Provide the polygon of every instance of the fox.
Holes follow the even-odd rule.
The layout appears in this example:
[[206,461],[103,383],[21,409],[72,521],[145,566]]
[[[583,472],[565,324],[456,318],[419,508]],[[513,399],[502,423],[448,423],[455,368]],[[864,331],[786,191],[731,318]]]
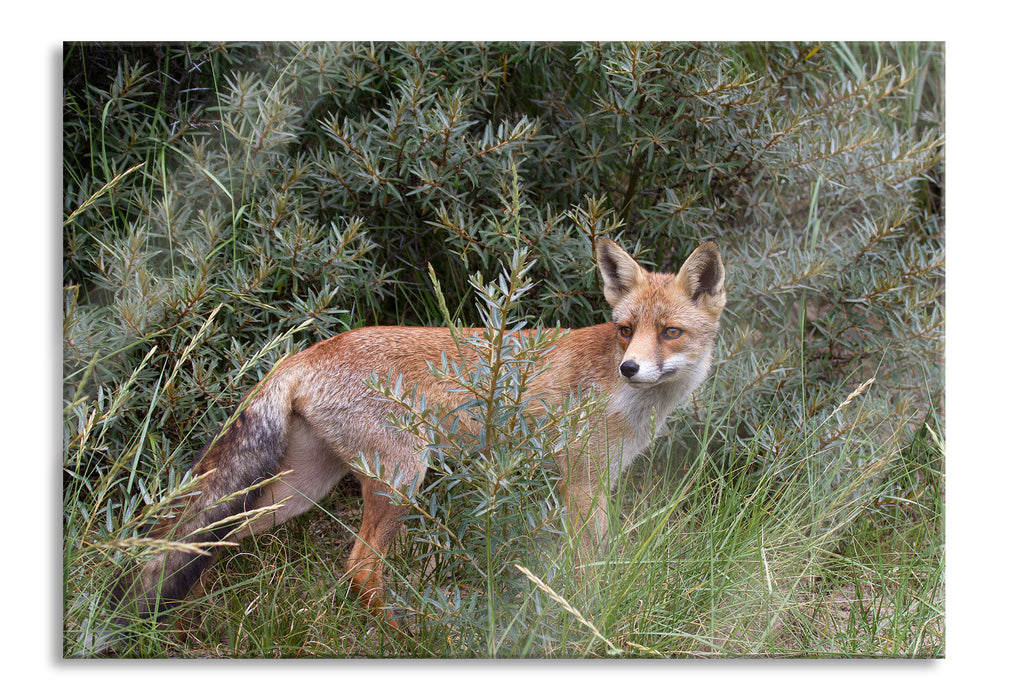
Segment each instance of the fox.
[[[362,522],[345,565],[351,592],[366,610],[398,627],[387,606],[383,564],[410,506],[391,498],[386,487],[360,460],[376,457],[383,468],[393,467],[403,483],[419,483],[427,470],[423,439],[392,426],[389,405],[366,380],[377,375],[394,377],[431,403],[452,409],[468,399],[430,371],[446,357],[460,359],[461,350],[448,328],[379,326],[350,329],[286,357],[249,393],[225,428],[204,448],[191,467],[200,489],[180,503],[173,515],[154,522],[146,536],[193,544],[168,550],[143,563],[128,564],[112,588],[113,609],[160,620],[185,597],[226,543],[259,534],[311,509],[348,473],[358,478],[363,502]],[[562,331],[539,359],[545,370],[534,375],[529,391],[548,404],[558,404],[579,391],[593,391],[603,406],[590,416],[584,440],[556,457],[562,499],[579,558],[591,558],[609,535],[608,495],[617,478],[648,445],[655,427],[698,388],[708,374],[726,297],[724,268],[717,243],[702,242],[675,273],[649,272],[613,240],[597,237],[595,256],[612,322]],[[237,529],[234,524],[243,514],[262,507],[266,514]]]

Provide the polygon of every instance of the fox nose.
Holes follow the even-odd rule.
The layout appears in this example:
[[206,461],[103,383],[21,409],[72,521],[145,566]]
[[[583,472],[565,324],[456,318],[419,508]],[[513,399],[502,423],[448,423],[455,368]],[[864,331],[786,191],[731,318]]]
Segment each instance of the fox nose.
[[626,378],[631,378],[638,372],[640,368],[638,364],[632,360],[629,360],[622,363],[619,368],[622,375]]

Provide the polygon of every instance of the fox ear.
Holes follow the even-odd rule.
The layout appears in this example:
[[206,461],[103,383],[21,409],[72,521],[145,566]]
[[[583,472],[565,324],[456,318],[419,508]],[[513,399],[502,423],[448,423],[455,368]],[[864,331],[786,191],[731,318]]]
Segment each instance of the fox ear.
[[597,261],[603,282],[603,292],[606,300],[611,307],[615,307],[629,292],[644,281],[646,273],[631,256],[611,240],[604,238],[599,238],[595,241],[597,246],[596,255]]
[[718,247],[714,242],[704,242],[692,253],[683,264],[677,276],[677,281],[695,304],[702,304],[719,313],[724,306],[726,299],[724,284],[725,273]]

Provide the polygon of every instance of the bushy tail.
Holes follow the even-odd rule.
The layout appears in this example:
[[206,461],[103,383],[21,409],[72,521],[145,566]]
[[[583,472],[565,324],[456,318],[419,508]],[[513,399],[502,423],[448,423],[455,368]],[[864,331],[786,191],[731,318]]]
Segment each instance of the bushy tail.
[[285,450],[289,405],[280,392],[263,389],[234,419],[228,427],[206,446],[192,468],[198,477],[197,488],[191,495],[179,499],[169,513],[154,524],[146,534],[151,539],[165,541],[164,550],[149,562],[131,566],[121,574],[113,590],[114,614],[121,624],[129,618],[159,617],[184,598],[204,570],[214,561],[220,544],[246,525],[242,515],[252,508],[259,491],[258,485],[277,474]]

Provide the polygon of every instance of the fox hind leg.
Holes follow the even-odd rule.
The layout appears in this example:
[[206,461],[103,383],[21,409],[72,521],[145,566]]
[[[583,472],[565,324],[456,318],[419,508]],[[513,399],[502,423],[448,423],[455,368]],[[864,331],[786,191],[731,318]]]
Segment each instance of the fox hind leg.
[[401,518],[409,512],[410,506],[391,503],[388,495],[389,487],[376,479],[364,478],[361,482],[364,510],[361,528],[348,560],[347,570],[351,578],[351,590],[368,610],[378,617],[385,617],[393,627],[397,626],[394,620],[388,617],[384,597],[386,585],[383,576],[386,556],[393,540],[401,526]]

